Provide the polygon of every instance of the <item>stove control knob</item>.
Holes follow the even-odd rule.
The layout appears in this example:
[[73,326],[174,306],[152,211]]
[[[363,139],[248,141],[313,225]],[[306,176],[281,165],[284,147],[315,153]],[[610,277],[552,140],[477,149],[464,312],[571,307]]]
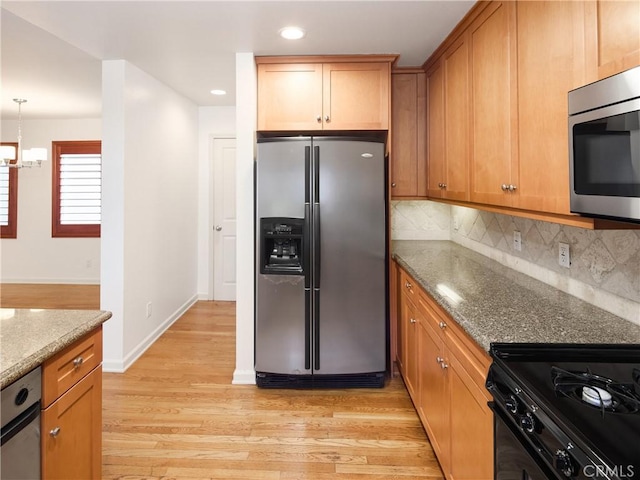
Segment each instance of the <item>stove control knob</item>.
[[529,413],[527,411],[527,413],[521,416],[520,419],[520,424],[524,431],[528,433],[533,433],[535,430],[535,420],[533,416]]
[[505,405],[507,409],[510,413],[515,414],[517,413],[519,409],[519,405],[517,400],[514,395],[510,395],[505,401]]
[[555,464],[556,468],[562,472],[566,477],[570,477],[574,475],[574,470],[573,463],[569,454],[566,450],[558,450],[555,455]]

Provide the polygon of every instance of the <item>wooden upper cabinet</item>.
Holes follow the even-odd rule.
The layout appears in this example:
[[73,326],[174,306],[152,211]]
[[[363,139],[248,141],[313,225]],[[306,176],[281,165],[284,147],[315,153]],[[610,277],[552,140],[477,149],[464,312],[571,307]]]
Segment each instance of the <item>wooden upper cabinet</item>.
[[434,198],[441,198],[443,194],[443,184],[445,180],[445,117],[444,94],[445,90],[444,83],[444,69],[441,61],[437,61],[426,73],[427,81],[427,186],[428,196]]
[[443,198],[454,200],[469,200],[469,118],[471,110],[469,100],[469,52],[467,36],[463,35],[445,52],[443,60],[445,91],[445,99],[444,103],[445,113],[445,176],[443,190]]
[[592,82],[640,65],[640,3],[636,0],[599,0],[594,2],[585,2],[585,17],[588,78],[587,82]]
[[568,115],[567,92],[585,83],[584,24],[584,2],[517,2],[518,114],[519,181],[514,206],[524,209],[563,214],[569,214],[569,164],[567,119]]
[[472,146],[470,177],[471,185],[470,199],[474,202],[497,205],[513,206],[513,196],[517,194],[517,151],[515,147],[517,140],[517,96],[515,24],[515,2],[491,2],[472,24],[469,30],[471,64]]
[[392,73],[392,114],[391,118],[392,128],[390,165],[391,177],[391,198],[408,197],[414,198],[426,197],[427,176],[426,163],[426,79],[424,73]]
[[[390,61],[378,62],[350,62],[325,63],[321,61],[323,57],[312,57],[314,61],[307,63],[290,62],[284,57],[257,57],[258,87],[258,130],[267,131],[359,130],[385,130],[389,129],[390,105]],[[294,57],[299,60],[305,57]]]
[[389,129],[390,91],[390,63],[335,63],[323,65],[323,130],[385,130]]
[[322,128],[322,64],[258,64],[258,130],[310,130]]

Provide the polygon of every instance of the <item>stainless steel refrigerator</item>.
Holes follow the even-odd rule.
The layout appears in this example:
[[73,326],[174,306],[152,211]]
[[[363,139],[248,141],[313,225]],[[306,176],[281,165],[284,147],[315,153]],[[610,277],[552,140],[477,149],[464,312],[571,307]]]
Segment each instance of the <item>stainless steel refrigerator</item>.
[[386,208],[384,143],[377,139],[330,137],[259,138],[256,171],[256,269],[255,354],[256,383],[262,387],[380,387],[384,385],[387,353],[386,263]]

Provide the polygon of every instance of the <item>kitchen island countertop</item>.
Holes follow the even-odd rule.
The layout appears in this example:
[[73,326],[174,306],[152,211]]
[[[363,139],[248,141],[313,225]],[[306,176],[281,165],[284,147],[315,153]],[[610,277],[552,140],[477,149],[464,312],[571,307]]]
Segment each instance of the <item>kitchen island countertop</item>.
[[640,326],[603,310],[533,278],[502,265],[498,262],[450,241],[412,241],[394,241],[392,247],[393,257],[446,312],[450,314],[479,345],[488,351],[492,342],[555,343],[627,343],[640,344]]
[[39,365],[56,353],[96,328],[112,316],[111,312],[94,310],[17,309],[1,308],[0,315],[0,388],[4,387]]

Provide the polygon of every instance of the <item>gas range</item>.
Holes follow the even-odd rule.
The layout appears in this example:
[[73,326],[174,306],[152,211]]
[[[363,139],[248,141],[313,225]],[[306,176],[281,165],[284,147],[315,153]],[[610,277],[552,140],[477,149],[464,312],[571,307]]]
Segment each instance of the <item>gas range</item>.
[[620,480],[640,477],[640,345],[515,344],[496,343],[491,345],[490,353],[493,359],[487,380],[487,387],[494,397],[491,407],[494,411],[496,441],[495,454],[495,478],[501,480],[542,479],[581,479]]

